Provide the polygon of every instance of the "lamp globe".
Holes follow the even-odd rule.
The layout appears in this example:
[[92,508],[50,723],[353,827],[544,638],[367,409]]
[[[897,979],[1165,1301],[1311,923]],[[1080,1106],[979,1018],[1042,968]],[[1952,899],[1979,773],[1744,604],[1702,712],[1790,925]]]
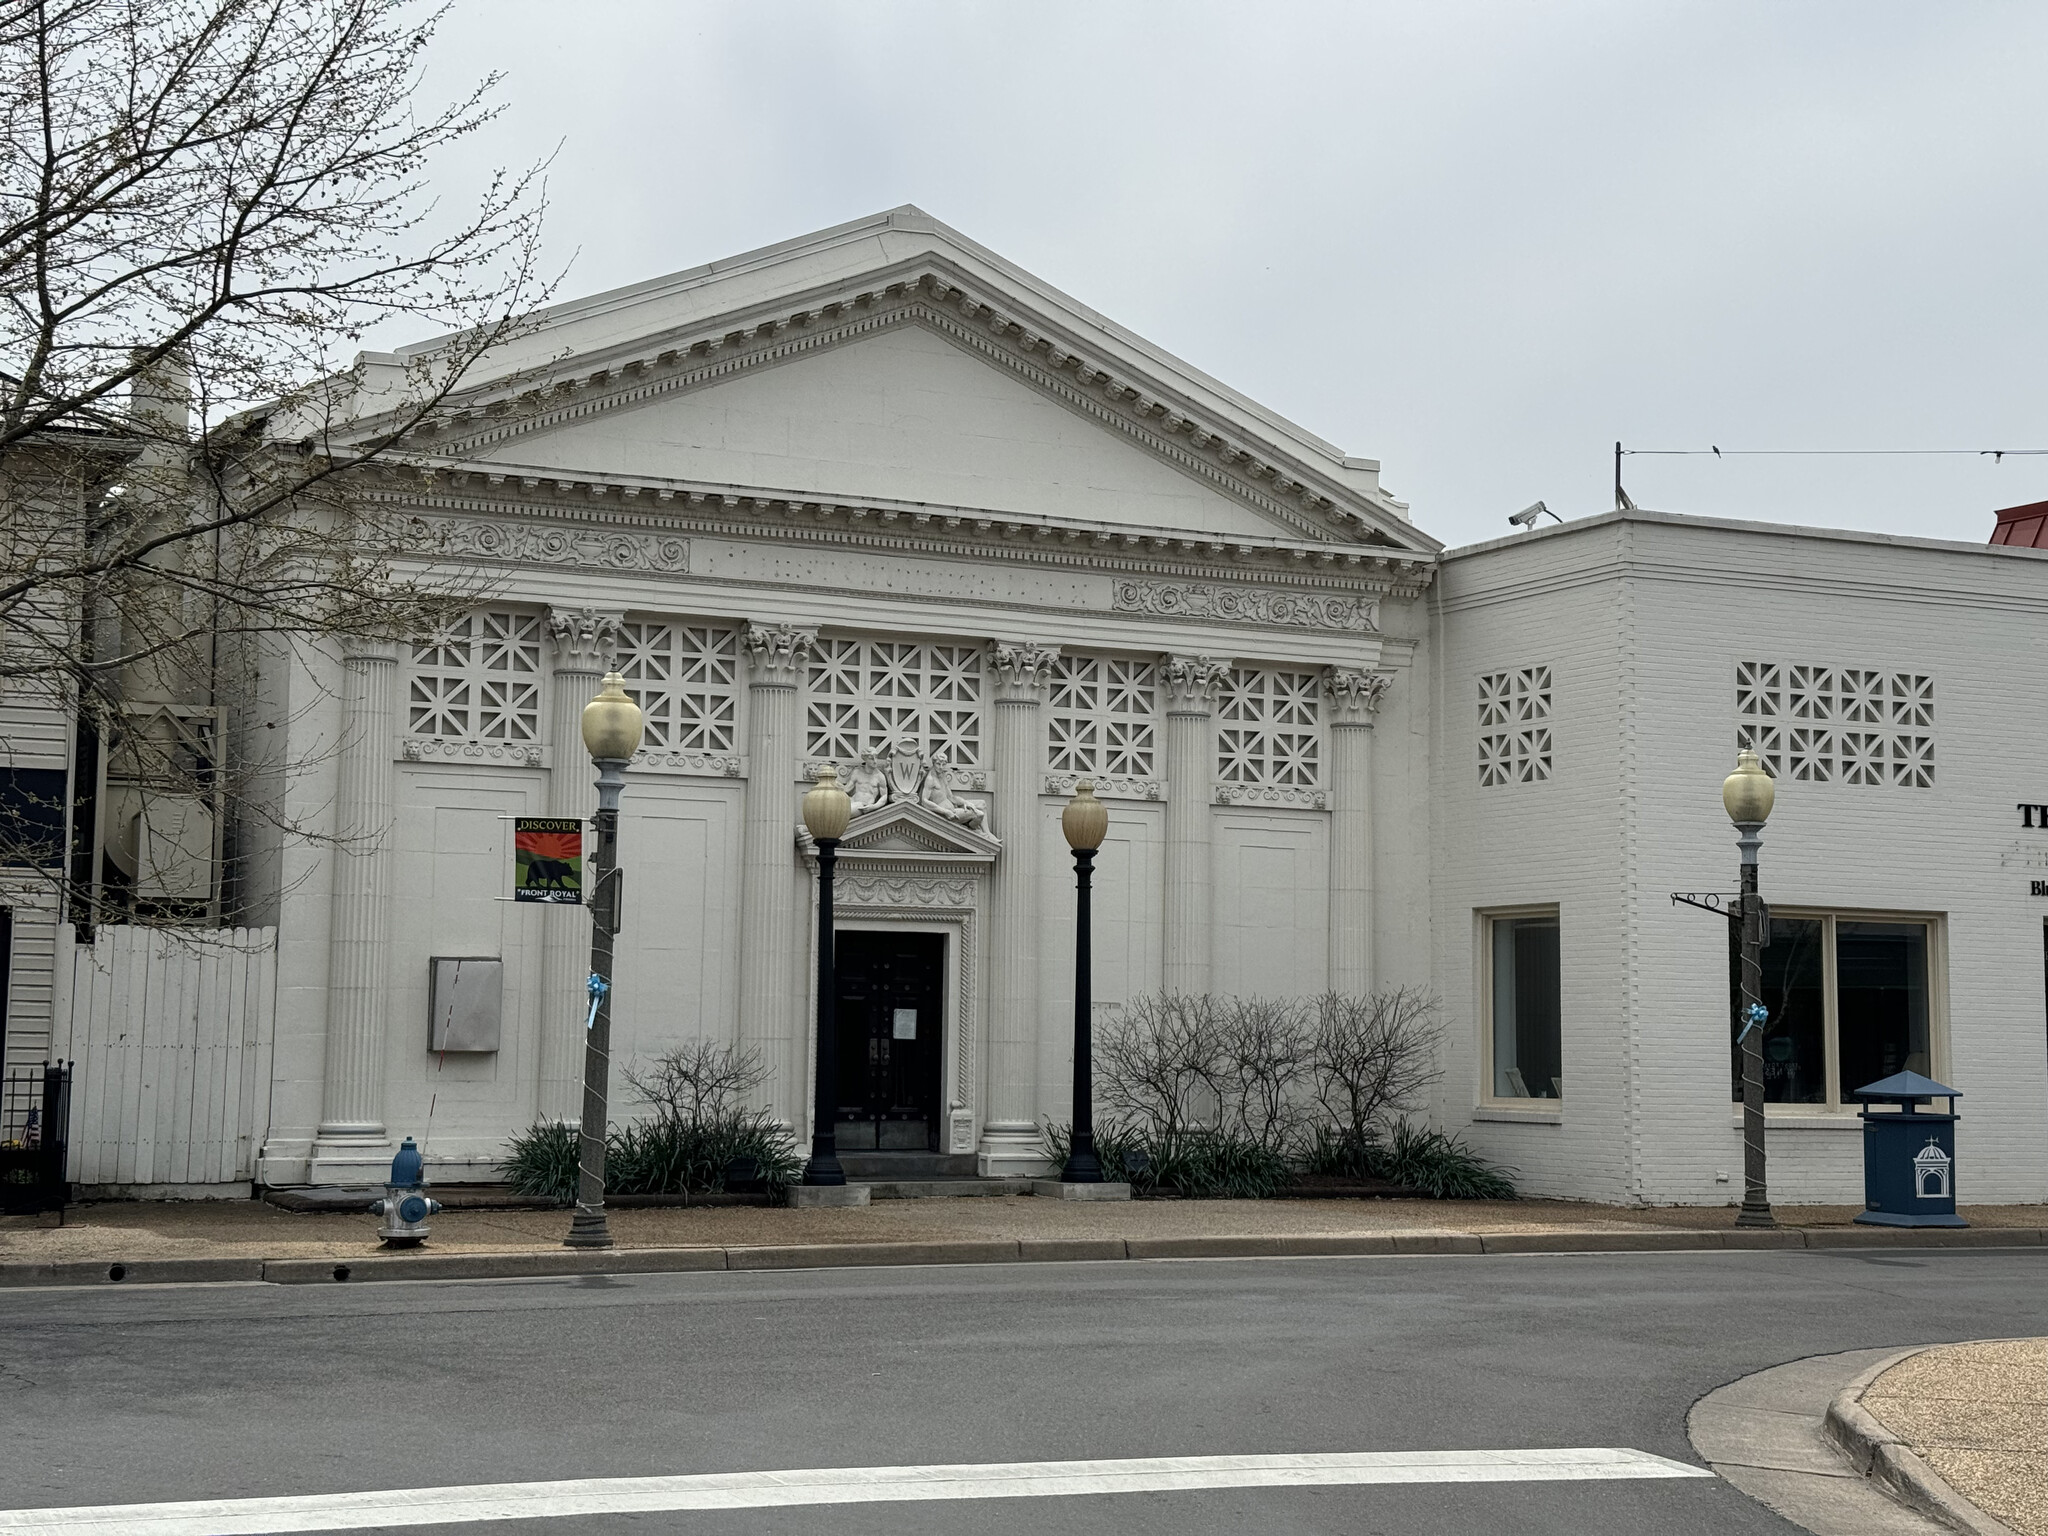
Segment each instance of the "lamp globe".
[[1732,821],[1738,825],[1761,825],[1766,821],[1773,807],[1775,794],[1774,781],[1764,770],[1755,751],[1746,748],[1739,750],[1736,770],[1724,780],[1723,804]]
[[1077,784],[1075,794],[1062,813],[1062,831],[1071,849],[1092,851],[1099,849],[1107,830],[1108,816],[1106,807],[1095,797],[1093,780],[1083,779]]
[[836,766],[828,764],[820,768],[815,784],[802,798],[802,814],[805,826],[815,841],[837,840],[843,837],[851,817],[851,798],[839,787]]
[[584,706],[581,718],[581,733],[587,750],[594,761],[629,761],[641,745],[643,723],[642,710],[623,691],[621,674],[613,670],[605,675],[600,692]]

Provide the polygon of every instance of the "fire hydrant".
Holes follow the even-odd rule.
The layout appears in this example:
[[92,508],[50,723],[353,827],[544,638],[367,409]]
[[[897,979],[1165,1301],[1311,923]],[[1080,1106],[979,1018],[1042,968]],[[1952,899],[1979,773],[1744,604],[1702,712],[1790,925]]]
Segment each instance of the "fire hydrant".
[[412,1137],[407,1137],[393,1160],[385,1197],[370,1203],[370,1212],[384,1217],[379,1233],[384,1245],[395,1248],[419,1246],[428,1236],[427,1218],[443,1209],[440,1203],[427,1196],[424,1160]]

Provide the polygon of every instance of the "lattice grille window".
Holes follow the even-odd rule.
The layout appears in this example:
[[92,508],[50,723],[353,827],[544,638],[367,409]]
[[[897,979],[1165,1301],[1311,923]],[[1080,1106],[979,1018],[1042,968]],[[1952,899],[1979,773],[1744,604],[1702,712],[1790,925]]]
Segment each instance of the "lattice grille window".
[[820,641],[809,662],[805,749],[810,757],[849,762],[866,750],[881,751],[906,736],[928,754],[947,756],[955,766],[979,766],[980,752],[982,657],[978,648],[829,638]]
[[1755,749],[1767,772],[1801,781],[1928,788],[1934,784],[1934,684],[1931,676],[1854,668],[1739,661],[1736,668],[1737,747]]
[[626,692],[641,706],[644,716],[644,745],[650,750],[728,752],[735,750],[737,727],[738,667],[738,631],[727,627],[631,622],[622,625],[618,663]]
[[1224,684],[1218,710],[1218,779],[1227,784],[1314,788],[1320,783],[1320,713],[1319,680],[1316,674],[1275,669],[1233,669]]
[[1048,740],[1050,770],[1110,777],[1150,777],[1154,772],[1157,749],[1157,671],[1153,662],[1082,656],[1061,656],[1054,665],[1050,684]]
[[1479,772],[1482,788],[1514,783],[1548,781],[1553,769],[1553,747],[1550,723],[1552,708],[1552,675],[1549,666],[1536,666],[1480,676],[1478,692],[1479,731],[1478,746]]
[[512,742],[538,741],[543,628],[539,616],[485,609],[456,620],[412,644],[408,696],[408,730],[411,735],[443,739]]

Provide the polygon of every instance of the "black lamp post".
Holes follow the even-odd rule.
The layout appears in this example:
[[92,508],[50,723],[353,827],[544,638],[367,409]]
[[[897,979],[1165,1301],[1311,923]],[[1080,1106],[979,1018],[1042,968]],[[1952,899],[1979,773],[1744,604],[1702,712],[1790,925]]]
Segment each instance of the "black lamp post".
[[599,805],[594,819],[597,837],[590,901],[593,920],[583,1103],[579,1135],[577,1205],[565,1246],[598,1249],[612,1246],[604,1205],[613,942],[622,918],[621,876],[617,867],[617,824],[625,767],[642,742],[642,710],[623,692],[621,674],[612,671],[604,677],[601,692],[584,707],[581,724],[584,742],[598,770]]
[[1776,1223],[1766,1191],[1765,1104],[1762,1045],[1768,1016],[1762,1001],[1761,951],[1764,939],[1765,908],[1759,895],[1758,857],[1762,830],[1774,803],[1775,786],[1752,749],[1739,751],[1737,769],[1723,782],[1724,807],[1737,829],[1740,854],[1740,983],[1739,1039],[1742,1056],[1745,1195],[1735,1223],[1741,1227],[1774,1227]]
[[1090,897],[1093,861],[1107,830],[1107,809],[1095,798],[1093,781],[1081,780],[1062,816],[1062,831],[1074,854],[1077,886],[1076,963],[1074,1014],[1073,1108],[1069,1155],[1061,1175],[1061,1182],[1095,1184],[1104,1182],[1102,1167],[1095,1148],[1092,1126],[1092,1044],[1091,1011],[1092,970]]
[[802,816],[817,849],[819,872],[817,955],[817,1040],[814,1082],[814,1119],[812,1152],[801,1183],[810,1186],[843,1186],[846,1181],[836,1153],[837,1070],[835,954],[833,886],[837,847],[851,819],[851,801],[837,783],[836,768],[828,764],[820,770],[816,783],[802,798]]

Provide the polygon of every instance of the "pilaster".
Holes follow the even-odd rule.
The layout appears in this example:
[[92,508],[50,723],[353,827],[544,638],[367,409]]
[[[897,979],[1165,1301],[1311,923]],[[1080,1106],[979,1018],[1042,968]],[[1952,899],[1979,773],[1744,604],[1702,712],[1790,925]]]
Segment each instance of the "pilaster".
[[800,802],[795,787],[802,745],[797,693],[816,640],[816,630],[750,623],[742,630],[741,643],[748,670],[748,739],[749,769],[743,837],[742,922],[738,938],[740,974],[739,1041],[758,1050],[769,1071],[766,1108],[806,1139],[809,1067],[804,1058],[805,1039],[803,965],[810,952],[803,930],[804,892],[794,841]]
[[1329,985],[1334,992],[1358,997],[1370,993],[1378,982],[1374,950],[1373,721],[1392,678],[1387,674],[1333,668],[1324,678],[1330,750]]
[[385,1178],[392,1149],[383,1119],[384,1056],[389,1010],[388,971],[391,877],[386,839],[395,815],[396,781],[394,750],[398,732],[398,655],[394,642],[352,637],[342,643],[342,731],[338,770],[327,1020],[323,1069],[321,1118],[312,1151],[309,1179],[314,1184],[371,1184]]
[[993,690],[994,830],[1004,843],[990,891],[988,1025],[986,1108],[977,1166],[984,1176],[1042,1172],[1047,1165],[1036,1116],[1044,1089],[1038,1068],[1041,952],[1040,853],[1044,837],[1037,808],[1045,754],[1044,702],[1058,650],[1034,644],[996,643],[990,655]]
[[[622,613],[588,608],[549,608],[545,622],[551,648],[549,735],[552,765],[547,778],[547,815],[587,820],[596,809],[595,770],[581,741],[581,714],[620,647]],[[585,1005],[590,941],[589,922],[543,910],[539,1061],[536,1110],[540,1121],[576,1123],[580,1114]]]
[[1230,663],[1205,656],[1170,655],[1163,658],[1160,673],[1167,695],[1165,742],[1166,777],[1170,788],[1165,817],[1164,984],[1166,991],[1193,995],[1206,993],[1210,986],[1212,857],[1210,791],[1215,769],[1213,706]]

